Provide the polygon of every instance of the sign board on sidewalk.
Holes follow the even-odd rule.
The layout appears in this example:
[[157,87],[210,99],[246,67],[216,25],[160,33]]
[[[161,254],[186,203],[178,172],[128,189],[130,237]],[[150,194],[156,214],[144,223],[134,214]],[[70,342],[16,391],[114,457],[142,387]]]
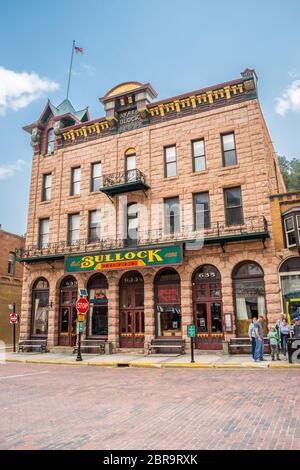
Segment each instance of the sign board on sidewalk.
[[78,298],[76,302],[76,308],[78,312],[78,313],[83,314],[87,313],[87,312],[89,309],[89,303],[86,298]]
[[187,333],[188,337],[192,338],[196,336],[196,325],[194,324],[189,324],[187,327]]
[[10,324],[17,324],[18,322],[18,314],[14,313],[11,313],[10,316]]

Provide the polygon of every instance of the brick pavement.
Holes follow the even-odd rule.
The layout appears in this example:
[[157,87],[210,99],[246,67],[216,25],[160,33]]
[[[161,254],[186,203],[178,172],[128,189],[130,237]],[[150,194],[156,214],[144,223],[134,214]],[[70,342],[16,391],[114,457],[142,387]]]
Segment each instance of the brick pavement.
[[300,378],[298,370],[266,370],[168,369],[116,368],[82,367],[58,365],[13,363],[0,366],[0,404],[1,410],[0,449],[181,449],[300,449],[300,409],[298,405]]

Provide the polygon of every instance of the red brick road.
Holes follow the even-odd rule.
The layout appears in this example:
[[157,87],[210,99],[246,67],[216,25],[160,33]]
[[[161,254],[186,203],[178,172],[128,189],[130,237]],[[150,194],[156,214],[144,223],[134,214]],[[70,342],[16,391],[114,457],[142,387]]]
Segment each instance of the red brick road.
[[97,367],[27,364],[0,365],[0,449],[170,449],[300,449],[300,414],[299,397],[300,375],[298,370],[249,370],[106,368]]

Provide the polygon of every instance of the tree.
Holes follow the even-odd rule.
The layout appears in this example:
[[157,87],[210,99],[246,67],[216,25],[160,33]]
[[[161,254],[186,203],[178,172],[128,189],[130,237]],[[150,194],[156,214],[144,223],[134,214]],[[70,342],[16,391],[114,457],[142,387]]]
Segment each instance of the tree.
[[280,166],[288,191],[300,190],[300,158],[293,158],[289,160],[284,156],[278,156]]

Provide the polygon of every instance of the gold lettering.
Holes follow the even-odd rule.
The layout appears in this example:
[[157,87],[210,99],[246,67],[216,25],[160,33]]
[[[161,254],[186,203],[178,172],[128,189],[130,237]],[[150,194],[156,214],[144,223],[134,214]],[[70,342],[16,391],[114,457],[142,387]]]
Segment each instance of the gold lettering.
[[80,267],[83,268],[88,268],[94,266],[95,262],[94,259],[94,257],[90,256],[86,256],[82,258]]
[[135,254],[134,252],[129,252],[124,255],[125,259],[130,259],[128,260],[133,259],[134,259],[136,255]]
[[154,259],[159,262],[163,261],[163,258],[159,255],[160,249],[155,249],[157,250],[149,250],[148,255],[148,259],[150,263],[154,261]]
[[115,255],[115,260],[118,261],[123,261],[124,259],[124,257],[120,254],[122,253],[118,253],[116,254]]
[[141,251],[137,253],[137,257],[142,259],[147,257],[147,251]]
[[104,256],[102,255],[98,255],[96,256],[95,257],[95,262],[99,263],[103,262]]

